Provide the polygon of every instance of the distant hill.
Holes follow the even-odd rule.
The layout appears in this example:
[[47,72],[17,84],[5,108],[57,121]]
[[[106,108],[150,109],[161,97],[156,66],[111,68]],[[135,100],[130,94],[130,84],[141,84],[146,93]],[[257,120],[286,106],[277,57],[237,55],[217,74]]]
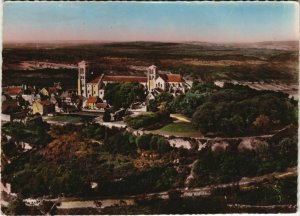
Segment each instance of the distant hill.
[[[253,43],[241,43],[221,44],[205,42],[149,42],[145,41],[127,42],[112,42],[76,41],[64,42],[53,43],[4,44],[3,55],[3,80],[4,84],[10,84],[18,81],[22,83],[38,74],[41,79],[48,79],[47,83],[51,81],[51,76],[56,79],[63,79],[67,80],[72,76],[72,83],[76,83],[76,69],[67,75],[63,71],[55,73],[53,67],[51,71],[44,68],[43,71],[34,72],[33,70],[27,70],[24,66],[33,61],[38,63],[40,62],[57,63],[61,65],[75,65],[80,61],[84,59],[92,63],[92,69],[95,75],[102,73],[130,75],[139,75],[144,72],[140,70],[135,70],[134,68],[146,67],[153,64],[157,65],[159,69],[176,73],[180,73],[190,80],[199,79],[207,81],[222,80],[258,81],[273,82],[298,83],[298,42],[294,41],[263,42]],[[40,76],[41,73],[45,75]]]
[[297,41],[279,41],[275,42],[265,41],[267,42],[263,42],[253,43],[244,44],[241,46],[248,48],[268,49],[286,50],[290,50],[295,51],[299,50],[299,42]]
[[8,42],[3,44],[4,48],[51,48],[74,47],[85,45],[99,45],[103,44],[128,45],[140,45],[144,44],[153,45],[162,45],[187,44],[200,46],[207,47],[220,47],[243,48],[249,48],[268,49],[291,50],[298,50],[299,46],[299,41],[268,41],[249,43],[223,43],[201,42],[197,41],[177,42],[166,42],[144,41],[122,42],[102,41],[98,41],[80,40],[76,41],[59,41],[45,42],[39,41],[22,43],[12,42]]

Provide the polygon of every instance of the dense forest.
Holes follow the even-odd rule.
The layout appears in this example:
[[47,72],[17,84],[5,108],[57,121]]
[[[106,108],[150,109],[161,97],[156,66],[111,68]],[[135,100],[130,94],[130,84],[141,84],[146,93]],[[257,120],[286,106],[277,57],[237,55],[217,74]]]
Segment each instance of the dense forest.
[[[232,142],[225,151],[213,151],[208,147],[199,151],[173,148],[165,138],[157,135],[149,135],[135,136],[127,132],[106,128],[97,124],[89,124],[78,127],[73,125],[45,127],[45,125],[37,122],[35,128],[27,124],[13,122],[2,125],[6,134],[11,134],[14,138],[8,141],[2,136],[3,154],[13,162],[5,165],[2,174],[2,181],[12,183],[14,191],[19,193],[26,197],[36,197],[46,195],[56,196],[63,193],[67,196],[128,195],[164,191],[184,186],[190,169],[188,165],[196,161],[194,169],[196,179],[189,183],[191,187],[236,181],[244,177],[250,177],[278,171],[283,171],[288,167],[297,166],[297,132],[296,127],[291,127],[275,136],[256,150],[245,150],[241,152],[238,148],[237,143]],[[33,141],[34,149],[24,153],[20,147],[20,141]],[[49,138],[39,137],[41,131],[47,131]],[[98,186],[95,190],[90,187],[91,182],[97,182]],[[30,134],[32,140],[28,140],[26,135],[22,135],[25,131]],[[21,136],[17,136],[13,134],[21,134]]]

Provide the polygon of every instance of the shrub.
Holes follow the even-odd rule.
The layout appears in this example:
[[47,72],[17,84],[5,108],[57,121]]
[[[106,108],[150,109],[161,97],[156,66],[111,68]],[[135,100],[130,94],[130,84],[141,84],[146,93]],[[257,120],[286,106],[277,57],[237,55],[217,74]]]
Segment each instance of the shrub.
[[131,152],[136,149],[136,143],[132,142],[131,135],[132,134],[120,132],[108,138],[104,143],[104,149],[109,152],[114,154],[116,153],[127,154]]
[[168,141],[164,138],[160,136],[156,135],[143,135],[139,137],[137,137],[136,141],[137,147],[142,149],[145,150],[151,150],[156,151],[160,153],[165,153],[171,150],[171,147]]
[[153,113],[145,115],[141,115],[136,117],[129,117],[127,120],[128,125],[135,129],[146,127],[168,120],[169,120],[169,114],[161,113],[156,112],[158,113]]
[[92,123],[94,124],[89,124],[88,126],[83,129],[83,134],[86,138],[100,140],[104,139],[105,135],[105,127],[98,124]]
[[144,150],[149,150],[150,148],[150,144],[152,136],[153,135],[144,135],[137,137],[136,140],[137,147]]

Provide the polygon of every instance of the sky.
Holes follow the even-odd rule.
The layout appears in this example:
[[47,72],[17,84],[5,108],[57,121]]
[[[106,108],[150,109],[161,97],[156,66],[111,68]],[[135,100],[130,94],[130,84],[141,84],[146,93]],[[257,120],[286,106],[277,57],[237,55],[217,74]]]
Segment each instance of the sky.
[[251,42],[266,41],[299,40],[299,7],[297,2],[223,2],[190,2],[180,3],[172,2],[166,3],[108,2],[24,2],[5,2],[3,6],[3,42],[54,41],[76,41],[80,40],[103,41],[192,41],[215,42]]

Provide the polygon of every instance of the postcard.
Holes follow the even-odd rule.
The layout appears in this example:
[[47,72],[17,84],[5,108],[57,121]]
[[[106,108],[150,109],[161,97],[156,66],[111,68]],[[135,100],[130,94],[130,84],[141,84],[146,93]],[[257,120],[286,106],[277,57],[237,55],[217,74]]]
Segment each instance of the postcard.
[[299,50],[299,2],[150,2],[3,2],[2,41],[1,162],[1,213],[8,215],[62,215],[199,214],[261,213],[295,213],[297,209]]

